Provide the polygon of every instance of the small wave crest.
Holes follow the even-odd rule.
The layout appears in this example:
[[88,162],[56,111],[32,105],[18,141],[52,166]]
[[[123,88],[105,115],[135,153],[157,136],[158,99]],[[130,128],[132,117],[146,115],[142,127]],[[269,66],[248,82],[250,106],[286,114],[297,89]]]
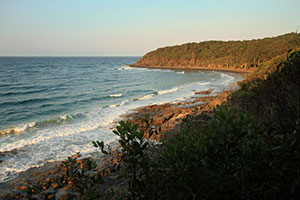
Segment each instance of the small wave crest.
[[123,66],[115,68],[118,70],[129,70],[133,68],[127,65],[125,65]]
[[1,96],[8,96],[21,95],[25,95],[29,94],[40,93],[48,90],[47,88],[45,89],[41,89],[37,90],[39,89],[34,90],[24,91],[23,92],[17,91],[13,92],[15,91],[5,92],[7,93],[1,93]]
[[175,72],[178,74],[184,74],[186,72],[183,71],[181,72]]
[[92,127],[88,127],[80,128],[76,130],[69,129],[68,131],[63,131],[59,133],[53,134],[46,134],[38,135],[37,137],[31,138],[22,139],[11,143],[7,144],[0,148],[0,152],[6,152],[23,148],[26,146],[32,146],[32,145],[40,143],[57,138],[65,137],[68,136],[83,132],[85,132],[97,129],[99,127],[97,126],[90,126]]
[[11,134],[16,134],[24,132],[29,129],[34,128],[36,124],[35,122],[30,122],[32,123],[29,123],[21,125],[14,127],[9,128],[2,130],[0,130],[0,135]]
[[129,100],[125,100],[120,103],[118,104],[113,104],[108,106],[109,108],[113,108],[122,106],[129,102]]
[[231,78],[227,80],[223,83],[222,84],[222,85],[227,86],[228,86],[231,81],[235,80],[234,76],[233,78],[232,76]]
[[149,95],[145,95],[134,99],[135,100],[144,100],[151,99],[153,96],[153,94],[147,94]]
[[199,82],[198,84],[203,86],[204,85],[208,85],[212,82]]
[[124,95],[121,93],[119,94],[113,94],[109,95],[109,97],[114,98],[122,97]]
[[222,79],[229,76],[228,74],[222,73],[221,76]]
[[178,91],[180,89],[177,87],[175,88],[174,88],[166,90],[158,91],[157,94],[160,95],[164,94],[171,93]]
[[165,69],[161,68],[162,69],[158,68],[145,68],[148,70],[156,72],[175,72],[169,69]]
[[24,124],[14,127],[9,128],[2,130],[0,130],[0,135],[13,134],[17,134],[22,133],[26,131],[32,130],[36,128],[42,128],[55,125],[63,124],[74,119],[83,118],[85,114],[79,113],[76,114],[70,115],[65,115],[53,118],[46,120],[39,121],[35,122],[31,122],[26,124]]
[[157,71],[163,71],[160,69],[153,69],[151,70],[156,72]]

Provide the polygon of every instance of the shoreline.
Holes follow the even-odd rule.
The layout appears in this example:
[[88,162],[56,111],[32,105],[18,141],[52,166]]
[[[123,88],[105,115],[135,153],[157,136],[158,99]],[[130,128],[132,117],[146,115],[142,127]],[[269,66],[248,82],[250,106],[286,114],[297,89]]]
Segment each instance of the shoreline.
[[[220,105],[225,102],[227,98],[234,90],[225,90],[219,93],[212,94],[213,88],[209,88],[201,91],[194,90],[194,94],[187,99],[177,102],[166,102],[168,103],[142,106],[128,111],[126,115],[121,115],[121,120],[127,119],[135,123],[142,124],[141,121],[144,116],[148,113],[150,114],[150,118],[154,118],[154,127],[162,129],[158,134],[154,134],[148,139],[159,140],[164,139],[167,134],[171,131],[176,131],[189,115],[200,114],[211,114],[213,109],[216,105]],[[56,161],[54,162],[48,162],[39,167],[34,167],[20,173],[15,177],[5,182],[0,183],[0,198],[6,198],[8,194],[11,197],[21,197],[23,198],[26,193],[27,186],[30,184],[42,183],[50,177],[58,175],[62,173],[61,164],[64,161]],[[94,158],[101,165],[96,169],[103,170],[107,169],[107,164],[102,163],[107,163],[108,159],[104,155],[99,157]],[[50,188],[54,195],[62,188],[51,188],[51,183],[50,186],[46,191]],[[111,173],[107,173],[108,181]],[[241,75],[246,75],[249,73],[241,73]],[[87,158],[82,158],[77,160],[79,161]],[[140,130],[144,128],[140,126]],[[115,181],[114,179],[109,181]],[[239,73],[239,72],[233,71]]]
[[239,73],[243,73],[246,74],[253,73],[256,69],[257,68],[247,70],[243,69],[235,69],[233,68],[229,69],[225,67],[210,67],[192,66],[193,65],[185,66],[148,66],[144,65],[128,64],[129,67],[140,68],[147,68],[152,69],[150,68],[159,69],[166,69],[183,70],[198,70],[215,71],[233,72]]
[[[171,131],[176,131],[180,126],[188,115],[201,114],[210,114],[215,106],[224,103],[233,90],[226,90],[213,96],[211,94],[214,89],[207,89],[209,90],[198,91],[194,91],[195,97],[191,97],[183,101],[175,102],[170,102],[158,105],[154,104],[154,105],[143,106],[135,109],[123,116],[120,118],[127,119],[132,122],[142,125],[141,121],[144,116],[149,113],[150,117],[154,119],[153,124],[156,128],[161,128],[161,132],[154,134],[148,139],[159,140],[164,139],[167,134]],[[69,190],[65,189],[67,188],[54,187],[50,179],[52,177],[59,176],[63,173],[63,169],[61,165],[62,161],[57,161],[53,162],[48,162],[40,167],[34,167],[22,172],[16,177],[4,182],[0,183],[0,198],[23,198],[26,193],[27,187],[31,184],[43,183],[47,182],[50,186],[44,190],[47,192],[51,191],[54,195],[64,189],[66,194]],[[102,171],[104,176],[110,183],[115,181],[118,183],[121,181],[110,177],[112,171],[109,167],[109,159],[104,155],[94,158],[98,164],[98,169]],[[80,162],[87,158],[79,158],[82,156],[78,156],[78,160]],[[139,129],[144,129],[141,125]],[[106,173],[105,169],[108,169],[108,173]],[[115,177],[113,173],[111,177]]]
[[155,127],[156,130],[160,129],[162,131],[157,135],[153,135],[148,139],[159,140],[164,139],[166,134],[173,131],[176,131],[184,121],[182,121],[190,115],[195,115],[204,113],[208,114],[212,112],[213,108],[226,102],[228,97],[234,90],[225,90],[215,95],[211,95],[213,90],[214,89],[210,89],[201,91],[194,91],[194,96],[191,97],[183,101],[175,102],[170,102],[158,105],[156,104],[140,107],[134,110],[130,113],[121,117],[126,118],[133,123],[137,123],[140,125],[139,129],[143,129],[142,123],[142,119],[147,115],[154,120],[151,125]]

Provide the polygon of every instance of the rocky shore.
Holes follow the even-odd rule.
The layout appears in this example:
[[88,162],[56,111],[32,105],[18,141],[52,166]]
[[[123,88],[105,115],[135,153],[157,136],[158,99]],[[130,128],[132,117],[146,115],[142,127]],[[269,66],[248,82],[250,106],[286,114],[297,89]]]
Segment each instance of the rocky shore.
[[194,91],[194,96],[191,98],[181,102],[170,103],[166,103],[159,105],[151,105],[139,108],[132,113],[124,117],[135,123],[142,124],[142,119],[146,116],[153,119],[152,125],[154,129],[160,130],[159,134],[153,135],[149,139],[160,140],[164,138],[166,133],[171,132],[175,129],[179,128],[185,118],[190,115],[195,115],[203,113],[211,113],[214,107],[221,104],[225,102],[228,96],[233,90],[227,90],[215,96],[211,96],[213,89],[203,91]]
[[[158,130],[158,134],[151,135],[150,139],[159,140],[165,138],[167,134],[178,128],[189,115],[210,114],[215,106],[225,103],[228,96],[232,91],[228,90],[214,96],[212,94],[213,89],[202,91],[194,91],[194,96],[181,102],[167,103],[159,105],[151,105],[139,108],[128,114],[122,117],[135,123],[142,124],[142,119],[147,115],[151,118],[153,118],[152,127]],[[0,183],[0,199],[28,199],[29,197],[32,199],[58,199],[63,200],[72,199],[79,195],[79,193],[73,190],[74,183],[71,181],[63,185],[59,183],[57,178],[63,177],[67,169],[63,167],[62,162],[55,162],[51,163],[46,163],[43,167],[33,168],[19,174],[19,176],[11,180],[4,183]],[[119,164],[118,155],[113,157],[104,156],[100,158],[96,159],[97,166],[93,173],[99,173],[103,178],[103,182],[99,186],[99,190],[106,191],[110,190],[113,188],[126,188],[125,180],[119,178],[119,173],[115,166]],[[80,166],[85,164],[87,159],[80,158],[80,154],[77,154],[72,157],[77,159],[76,162],[80,164]],[[39,185],[40,191],[33,195],[28,195],[28,190],[34,189],[35,185]],[[113,154],[119,154],[116,150]]]

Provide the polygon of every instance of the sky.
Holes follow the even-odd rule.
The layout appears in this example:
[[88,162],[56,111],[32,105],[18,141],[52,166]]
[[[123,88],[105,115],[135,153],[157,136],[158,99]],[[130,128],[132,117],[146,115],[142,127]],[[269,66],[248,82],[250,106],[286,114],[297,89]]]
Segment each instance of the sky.
[[300,0],[176,0],[0,0],[0,56],[141,56],[150,51],[161,47],[181,44],[189,42],[198,42],[208,40],[237,40],[252,39],[275,36],[295,31],[300,24]]

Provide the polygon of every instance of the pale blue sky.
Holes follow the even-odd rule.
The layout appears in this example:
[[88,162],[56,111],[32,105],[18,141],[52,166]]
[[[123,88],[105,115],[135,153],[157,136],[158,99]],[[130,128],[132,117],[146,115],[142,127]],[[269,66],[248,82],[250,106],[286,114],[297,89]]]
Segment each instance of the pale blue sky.
[[180,44],[188,42],[197,42],[207,40],[237,40],[259,38],[278,35],[295,31],[300,22],[300,0],[187,0],[183,1],[177,0],[0,0],[0,56],[106,56],[110,55],[115,56],[141,56],[147,52],[164,46]]

